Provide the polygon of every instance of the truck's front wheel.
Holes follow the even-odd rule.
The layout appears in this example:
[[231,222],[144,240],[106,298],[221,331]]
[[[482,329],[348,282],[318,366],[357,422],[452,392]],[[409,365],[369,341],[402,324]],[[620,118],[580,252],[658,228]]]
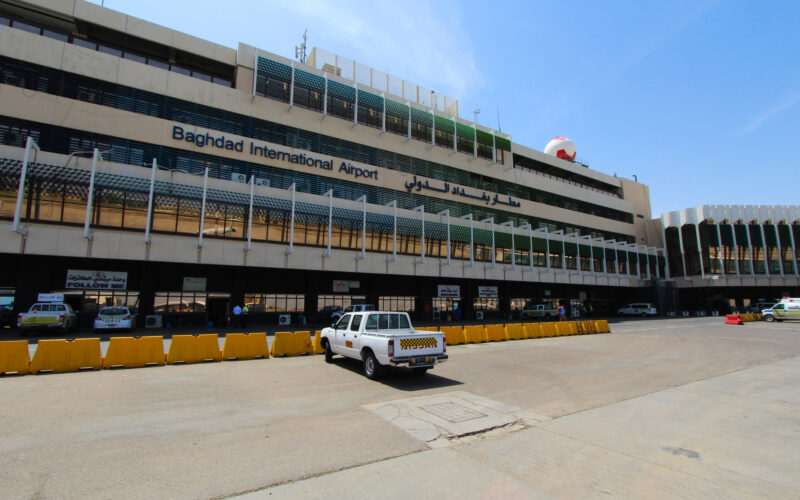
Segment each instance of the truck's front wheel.
[[364,373],[366,377],[370,379],[374,379],[379,376],[381,371],[381,367],[372,351],[367,351],[364,356],[363,367]]
[[331,349],[329,341],[326,338],[322,341],[324,345],[324,350],[325,360],[327,363],[331,363],[333,359],[333,353]]
[[772,322],[775,321],[775,317],[773,315],[769,314],[764,316],[764,320],[768,322]]

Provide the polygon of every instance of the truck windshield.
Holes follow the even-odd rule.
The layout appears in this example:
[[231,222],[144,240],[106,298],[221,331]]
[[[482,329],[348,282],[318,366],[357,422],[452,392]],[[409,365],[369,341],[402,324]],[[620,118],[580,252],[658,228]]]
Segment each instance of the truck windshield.
[[404,329],[411,328],[407,317],[403,314],[391,314],[385,313],[383,314],[370,314],[367,319],[366,330],[377,330],[400,329]]

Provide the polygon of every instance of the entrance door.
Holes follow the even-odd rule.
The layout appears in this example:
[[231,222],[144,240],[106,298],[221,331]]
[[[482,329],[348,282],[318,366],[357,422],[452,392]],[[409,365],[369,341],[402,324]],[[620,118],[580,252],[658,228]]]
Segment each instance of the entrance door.
[[231,309],[230,304],[230,299],[226,298],[207,298],[207,321],[212,323],[214,327],[219,327],[226,326],[228,317]]

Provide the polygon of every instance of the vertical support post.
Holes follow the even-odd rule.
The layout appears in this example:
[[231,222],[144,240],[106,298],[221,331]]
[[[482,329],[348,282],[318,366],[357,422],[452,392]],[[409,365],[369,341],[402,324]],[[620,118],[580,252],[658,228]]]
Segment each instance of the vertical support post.
[[25,184],[27,173],[27,169],[30,157],[30,153],[31,149],[35,149],[37,152],[41,149],[29,135],[26,139],[26,146],[23,159],[23,163],[20,174],[20,178],[16,203],[14,219],[12,227],[13,231],[23,235],[27,234],[27,231],[19,228],[21,217],[21,212],[25,189]]
[[397,257],[397,202],[398,201],[394,200],[386,205],[393,207],[393,249],[391,258],[387,258],[387,262],[392,262],[396,261]]
[[475,121],[473,124],[474,137],[473,146],[473,154],[474,158],[477,158],[478,154],[477,132],[477,124]]
[[411,140],[412,135],[411,130],[412,130],[411,109],[410,101],[406,101],[406,103],[408,107],[408,129],[407,140]]
[[457,152],[457,138],[458,134],[457,123],[457,117],[453,117],[454,130],[453,139],[453,153]]
[[764,257],[765,267],[765,271],[768,278],[770,276],[769,263],[768,245],[765,237],[764,224],[763,222],[759,221],[759,228],[761,233],[762,241],[762,248]]
[[248,214],[247,239],[247,243],[244,249],[245,251],[249,251],[251,249],[252,227],[253,211],[254,189],[254,182],[255,176],[251,174],[250,183],[250,194]]
[[292,62],[291,65],[291,74],[290,89],[290,93],[289,108],[293,107],[294,86],[295,78],[295,71],[294,62]]
[[492,136],[492,163],[496,163],[496,137],[493,133]]
[[90,182],[87,197],[87,201],[85,217],[84,232],[84,237],[88,240],[92,240],[92,235],[90,231],[90,227],[94,194],[94,188],[97,163],[100,156],[99,149],[94,147],[93,151],[92,164],[90,178]]
[[698,249],[698,254],[701,270],[701,278],[705,279],[705,272],[703,258],[703,252],[700,235],[699,228],[699,224],[695,223],[694,225],[695,229],[697,243]]
[[529,265],[530,271],[534,271],[533,254],[532,248],[533,246],[533,234],[532,227],[530,222],[524,222],[527,226],[529,238]]
[[358,260],[362,260],[366,258],[366,195],[360,197],[355,201],[362,201],[362,243],[361,254],[355,258]]
[[293,254],[294,224],[295,217],[296,195],[296,183],[292,183],[290,186],[291,194],[291,207],[290,218],[289,241],[289,248],[285,250],[286,255]]
[[[679,242],[682,260],[683,270],[684,279],[688,279],[688,274],[686,262],[685,248],[683,243],[682,230],[682,225],[677,228],[678,230]],[[666,244],[666,237],[665,239],[665,246]]]
[[158,167],[157,164],[157,160],[154,158],[152,163],[151,174],[150,188],[148,202],[147,219],[146,223],[145,238],[145,243],[149,245],[151,241],[150,237],[150,233],[152,222],[152,217],[154,194],[154,187],[155,179]]
[[515,249],[514,234],[514,230],[513,221],[509,221],[501,224],[502,226],[506,226],[506,225],[510,227],[511,243],[512,243],[511,248],[511,267],[513,271],[515,268]]
[[382,113],[382,124],[381,128],[382,132],[386,132],[386,94],[384,91],[382,94],[382,102],[383,106]]
[[203,236],[204,224],[207,190],[208,176],[209,168],[206,166],[204,174],[204,181],[202,197],[201,212],[200,228],[198,236],[198,247],[202,247],[203,243]]
[[773,222],[773,226],[775,230],[776,236],[776,242],[780,274],[782,278],[784,275],[783,261],[782,252],[782,246],[781,246],[779,230],[778,229],[779,223]]
[[355,80],[355,69],[354,72],[354,79],[353,84],[355,96],[354,107],[354,115],[353,124],[357,126],[358,120],[358,89],[357,84]]
[[324,85],[323,116],[327,116],[328,91],[328,81],[327,72],[325,72],[323,76],[324,76]]
[[491,225],[492,240],[491,259],[491,265],[490,269],[495,269],[496,265],[496,260],[495,237],[495,227],[494,216],[480,221],[484,223],[489,222]]
[[750,231],[750,223],[745,223],[748,247],[749,257],[750,262],[751,266],[751,276],[755,278],[755,269],[753,252],[752,241]]
[[258,64],[258,49],[255,49],[254,54],[254,65],[253,86],[252,95],[255,96],[257,92],[257,86]]
[[736,268],[736,272],[737,278],[741,276],[740,265],[739,261],[738,248],[738,243],[735,231],[735,224],[729,221],[729,224],[731,232],[734,250],[734,257]]
[[723,258],[723,248],[721,236],[721,231],[719,222],[715,220],[716,224],[718,243],[718,258],[720,265],[721,273],[722,277],[726,275],[725,268],[725,262]]
[[550,228],[546,227],[544,229],[545,233],[546,247],[546,266],[548,273],[551,269],[550,246],[549,243],[549,229]]
[[323,258],[330,257],[332,248],[332,224],[333,202],[333,189],[330,189],[323,195],[329,197],[329,209],[327,229],[327,245],[326,249],[322,254]]
[[[431,145],[434,146],[436,145],[435,138],[436,125],[435,122],[435,110],[431,106],[432,129],[431,127]],[[433,106],[433,103],[430,105]]]
[[415,261],[416,264],[420,264],[425,262],[425,219],[424,215],[425,213],[425,209],[424,205],[420,205],[412,210],[420,212],[421,228],[421,259]]
[[445,222],[447,230],[447,243],[446,247],[447,257],[446,262],[440,262],[441,265],[451,265],[451,249],[450,226],[450,213],[449,209],[439,212],[438,216],[439,215],[445,215]]
[[473,216],[471,213],[461,217],[469,219],[470,223],[470,264],[464,264],[464,267],[474,267],[474,233],[473,220]]
[[606,250],[607,248],[606,241],[601,237],[597,239],[601,242],[603,254],[602,260],[603,264],[603,274],[607,276],[608,272],[607,271],[607,257]]
[[789,224],[789,231],[792,248],[792,260],[795,277],[796,276],[800,275],[797,264],[797,260],[796,247],[792,224]]

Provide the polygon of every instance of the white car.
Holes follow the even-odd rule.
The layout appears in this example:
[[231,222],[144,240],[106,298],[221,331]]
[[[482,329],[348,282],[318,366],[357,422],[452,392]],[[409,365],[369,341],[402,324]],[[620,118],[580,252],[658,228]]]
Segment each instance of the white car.
[[657,311],[653,304],[647,303],[630,303],[632,304],[627,304],[617,310],[617,314],[622,315],[639,316],[644,317],[649,316],[653,316],[657,315]]
[[135,316],[128,307],[122,306],[111,306],[101,308],[94,322],[94,330],[119,329],[129,331],[133,330],[135,323]]

